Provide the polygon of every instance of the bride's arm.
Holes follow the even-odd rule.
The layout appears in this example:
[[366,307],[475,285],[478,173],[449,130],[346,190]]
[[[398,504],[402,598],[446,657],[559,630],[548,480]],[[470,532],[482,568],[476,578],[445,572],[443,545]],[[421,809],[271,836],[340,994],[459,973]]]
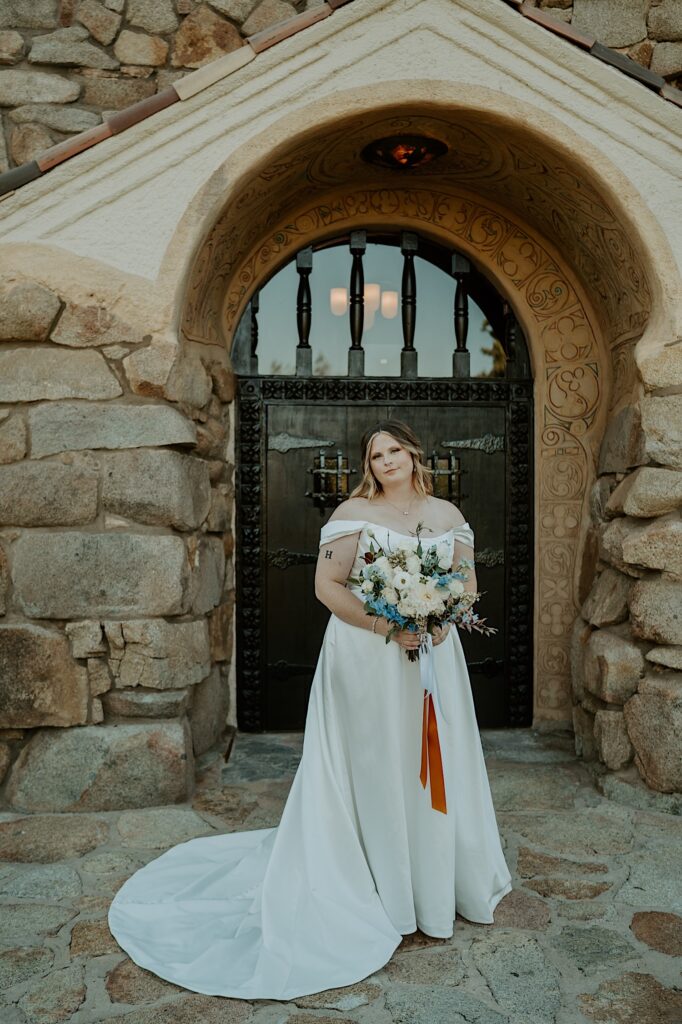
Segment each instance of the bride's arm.
[[[345,584],[354,563],[359,535],[355,533],[321,545],[317,564],[315,580],[315,595],[333,614],[346,623],[371,631],[376,619],[365,612],[362,601],[347,588]],[[380,617],[376,622],[376,633],[385,637],[389,627],[388,621]]]

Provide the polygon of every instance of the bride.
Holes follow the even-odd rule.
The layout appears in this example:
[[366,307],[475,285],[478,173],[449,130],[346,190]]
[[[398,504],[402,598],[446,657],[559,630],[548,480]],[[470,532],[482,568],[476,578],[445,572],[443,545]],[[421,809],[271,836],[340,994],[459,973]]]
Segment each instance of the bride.
[[[407,933],[417,931],[446,939],[453,934],[455,913],[473,922],[492,923],[495,906],[513,886],[500,841],[477,725],[466,663],[457,630],[445,627],[436,634],[430,651],[438,690],[439,734],[447,810],[437,808],[420,779],[423,699],[419,662],[410,662],[405,651],[419,645],[417,634],[396,632],[387,645],[388,620],[365,614],[359,588],[345,582],[359,571],[371,542],[416,545],[415,528],[422,521],[422,537],[444,547],[455,563],[462,557],[473,560],[473,530],[453,504],[434,497],[421,446],[409,426],[391,419],[368,429],[361,441],[363,478],[349,499],[338,506],[321,532],[315,587],[317,597],[331,612],[313,680],[305,725],[303,753],[278,827],[200,838],[178,845],[136,872],[116,894],[108,916],[113,936],[137,964],[180,986],[209,995],[284,1000],[358,982],[384,966]],[[473,570],[465,588],[477,590]]]

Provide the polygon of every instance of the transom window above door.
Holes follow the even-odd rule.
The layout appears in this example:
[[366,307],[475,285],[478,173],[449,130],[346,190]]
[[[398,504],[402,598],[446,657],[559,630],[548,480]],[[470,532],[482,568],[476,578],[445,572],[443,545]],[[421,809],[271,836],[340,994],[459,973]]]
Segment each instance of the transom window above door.
[[237,330],[233,352],[234,368],[243,375],[355,376],[368,377],[523,377],[528,375],[526,345],[512,311],[490,282],[462,256],[410,232],[380,233],[362,230],[303,249],[269,279],[251,299]]

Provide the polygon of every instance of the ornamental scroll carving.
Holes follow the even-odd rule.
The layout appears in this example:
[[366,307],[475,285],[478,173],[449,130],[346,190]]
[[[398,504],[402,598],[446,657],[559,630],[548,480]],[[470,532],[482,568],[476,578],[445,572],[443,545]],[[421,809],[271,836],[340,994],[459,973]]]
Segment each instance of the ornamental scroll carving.
[[[310,204],[320,213],[311,219],[331,226],[337,217],[370,215],[377,202],[367,201],[372,194],[383,193],[382,213],[437,224],[441,213],[438,200],[445,181],[449,192],[472,196],[488,214],[470,224],[472,245],[494,249],[507,278],[524,277],[536,256],[532,243],[515,245],[512,253],[497,247],[501,234],[506,234],[510,221],[526,226],[528,235],[549,238],[591,299],[608,343],[642,332],[652,306],[651,291],[641,259],[601,183],[565,151],[563,139],[544,138],[520,123],[501,120],[494,112],[458,110],[444,116],[432,110],[409,110],[402,105],[398,111],[363,112],[362,119],[348,117],[294,144],[282,155],[272,156],[227,208],[203,247],[194,268],[184,318],[185,333],[206,340],[222,336],[216,314],[235,267],[243,266],[254,238],[268,239],[259,255],[265,268],[272,266],[271,246],[280,247],[275,225],[289,226],[293,214]],[[402,132],[414,132],[434,136],[450,146],[446,156],[411,173],[411,189],[396,193],[396,179],[389,172],[363,163],[359,152],[370,140]],[[551,288],[551,278],[539,283],[535,301],[543,304],[543,286]],[[444,195],[444,218],[452,219],[451,201]],[[502,204],[509,218],[493,211]]]
[[251,292],[310,241],[365,224],[394,226],[405,224],[471,254],[511,300],[527,334],[533,357],[536,395],[537,590],[535,633],[535,713],[541,718],[568,718],[571,705],[569,653],[571,628],[579,609],[574,582],[581,545],[581,516],[588,487],[594,477],[596,457],[604,425],[597,416],[610,375],[608,352],[598,346],[587,309],[569,270],[561,267],[536,237],[508,217],[477,199],[443,189],[417,188],[404,191],[384,188],[347,192],[315,202],[273,226],[265,240],[249,247],[254,228],[236,221],[210,239],[195,270],[195,290],[186,307],[186,331],[204,341],[218,341],[231,333]]

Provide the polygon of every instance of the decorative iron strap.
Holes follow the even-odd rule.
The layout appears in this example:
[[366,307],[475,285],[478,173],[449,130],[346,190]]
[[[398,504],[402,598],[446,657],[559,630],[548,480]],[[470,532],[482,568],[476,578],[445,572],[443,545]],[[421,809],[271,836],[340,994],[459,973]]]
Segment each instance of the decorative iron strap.
[[287,680],[293,676],[309,675],[312,679],[315,669],[315,665],[304,665],[288,663],[287,661],[281,659],[275,662],[267,664],[267,673],[269,678],[281,681]]
[[393,401],[491,402],[523,401],[532,399],[532,381],[519,381],[501,378],[487,380],[475,379],[468,381],[444,379],[426,380],[328,378],[322,377],[298,378],[292,377],[241,378],[240,383],[246,389],[246,393],[259,393],[264,400],[305,401],[331,401],[370,402]]
[[[275,550],[267,550],[267,564],[278,569],[284,570],[296,565],[316,563],[318,558],[318,553],[295,552],[282,547]],[[476,564],[491,567],[504,564],[504,555],[502,550],[486,548],[475,552],[474,560]]]
[[[268,678],[283,681],[295,676],[307,674],[312,678],[316,666],[291,663],[283,659],[267,664]],[[469,671],[492,678],[503,672],[505,665],[504,659],[487,658],[480,661],[467,663]]]
[[487,454],[492,454],[499,451],[504,451],[505,447],[505,439],[504,435],[494,435],[489,433],[480,437],[446,441],[441,442],[441,447],[450,448],[476,450],[480,450]]
[[498,565],[503,565],[505,560],[503,549],[496,549],[486,548],[479,551],[475,551],[474,559],[475,563],[489,568]]
[[307,553],[290,551],[284,548],[280,548],[276,550],[268,550],[267,555],[268,564],[275,568],[283,570],[295,565],[312,563],[316,563],[318,558],[318,553]]
[[533,410],[530,402],[512,402],[509,407],[508,432],[509,456],[508,480],[509,520],[505,588],[508,595],[507,608],[506,639],[509,658],[507,678],[509,717],[509,725],[514,727],[531,726],[533,710],[532,682],[533,678],[533,650],[534,636],[532,610],[534,581],[532,555],[534,546],[532,441],[533,435]]
[[503,672],[505,668],[505,663],[504,659],[494,659],[489,657],[477,662],[470,661],[466,663],[469,671],[484,675],[489,678],[493,678]]
[[283,432],[272,436],[268,440],[268,450],[285,453],[291,450],[314,448],[321,448],[334,446],[337,441],[318,438],[295,437],[287,432]]

